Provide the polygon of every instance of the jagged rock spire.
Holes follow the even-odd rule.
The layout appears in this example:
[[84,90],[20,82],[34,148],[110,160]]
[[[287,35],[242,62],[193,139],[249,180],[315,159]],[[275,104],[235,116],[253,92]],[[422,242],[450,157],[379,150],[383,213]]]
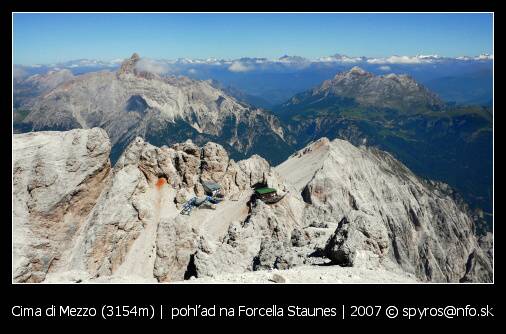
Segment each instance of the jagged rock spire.
[[133,53],[131,57],[127,59],[125,59],[121,65],[120,69],[118,70],[118,74],[120,74],[133,73],[136,64],[140,59],[140,57],[137,53]]

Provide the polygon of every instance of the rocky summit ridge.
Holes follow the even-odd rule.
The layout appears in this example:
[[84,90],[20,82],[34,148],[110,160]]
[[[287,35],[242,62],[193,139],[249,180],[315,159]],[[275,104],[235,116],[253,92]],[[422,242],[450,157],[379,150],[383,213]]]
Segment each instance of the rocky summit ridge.
[[[108,157],[111,145],[107,132],[98,128],[60,132],[48,131],[13,135],[13,282],[171,282],[188,280],[198,282],[257,282],[261,281],[326,282],[492,282],[492,263],[491,242],[475,238],[473,222],[465,208],[454,199],[443,185],[421,179],[387,153],[364,147],[356,147],[345,141],[321,139],[297,152],[281,165],[274,167],[257,154],[240,161],[232,160],[221,145],[211,142],[199,146],[191,141],[156,148],[139,137],[133,140],[112,168]],[[221,184],[224,200],[212,207],[198,207],[189,215],[179,214],[183,206],[192,196],[204,196],[203,182],[212,181]],[[253,189],[259,185],[274,188],[284,197],[278,202],[270,205],[252,197]]]

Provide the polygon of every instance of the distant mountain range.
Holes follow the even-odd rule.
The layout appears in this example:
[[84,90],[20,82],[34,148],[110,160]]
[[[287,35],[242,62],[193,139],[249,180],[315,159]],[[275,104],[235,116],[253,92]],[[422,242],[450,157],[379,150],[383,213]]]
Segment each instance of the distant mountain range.
[[[373,57],[356,57],[337,54],[313,59],[286,55],[277,59],[258,58],[220,59],[215,58],[199,59],[180,58],[171,60],[163,59],[144,59],[143,64],[146,68],[159,74],[183,75],[194,79],[219,81],[224,87],[232,87],[248,99],[245,101],[259,107],[268,108],[284,102],[294,95],[311,88],[333,77],[335,73],[348,70],[354,66],[359,66],[365,70],[378,75],[387,73],[408,74],[421,83],[426,85],[448,102],[486,104],[492,99],[492,68],[493,56],[485,54],[477,56],[447,57],[432,55]],[[117,59],[108,61],[98,60],[80,59],[71,61],[49,64],[40,64],[28,66],[15,65],[14,69],[15,77],[23,79],[34,74],[41,74],[62,69],[69,69],[74,75],[101,70],[116,71],[123,60]],[[465,85],[459,85],[458,93],[452,84],[432,84],[445,78],[466,83]],[[476,78],[476,73],[481,73],[480,78]],[[475,87],[481,87],[478,91]]]
[[[355,64],[363,63],[376,64],[422,64],[433,63],[456,62],[487,61],[493,60],[493,55],[483,54],[476,56],[444,57],[437,55],[428,55],[402,56],[396,55],[385,57],[352,57],[339,54],[321,57],[314,59],[310,59],[298,56],[293,56],[285,55],[277,59],[246,57],[235,59],[221,59],[215,58],[199,59],[185,58],[152,60],[160,63],[173,64],[196,64],[219,65],[229,65],[238,64],[250,66],[270,64],[299,65],[314,63],[332,63]],[[87,59],[77,59],[68,61],[49,64],[15,65],[24,68],[68,68],[91,67],[99,68],[102,67],[119,67],[124,59],[105,60]],[[235,71],[240,72],[242,69],[236,66]],[[242,68],[243,72],[249,69]],[[234,67],[230,70],[234,71]]]
[[[274,91],[287,77],[299,78],[303,84],[294,79],[284,81],[285,90],[278,90],[279,96],[273,100],[266,96],[261,98],[227,81],[199,80],[167,73],[167,67],[135,55],[118,66],[102,71],[98,65],[94,72],[79,75],[67,69],[50,71],[45,74],[14,77],[14,132],[100,127],[106,129],[112,144],[111,157],[114,163],[134,137],[140,136],[156,146],[170,145],[190,138],[200,146],[210,141],[221,143],[235,160],[257,153],[274,165],[284,160],[293,152],[322,137],[346,139],[356,145],[376,146],[391,153],[416,173],[425,177],[446,182],[458,190],[473,207],[480,207],[490,214],[492,207],[492,128],[493,116],[490,108],[481,106],[461,106],[449,104],[410,74],[381,71],[379,75],[357,66],[337,71],[327,78],[328,68],[324,71],[315,65],[302,69],[306,60],[299,57],[283,57],[275,62],[253,58],[242,59],[236,70],[246,63],[288,65],[299,64],[299,70],[281,73],[254,71],[220,71],[236,78],[249,74],[242,78],[253,87],[265,80],[263,86]],[[458,72],[462,77],[482,66],[486,72],[491,63],[491,56],[472,59],[449,59],[432,56],[417,56],[418,65],[399,64],[397,70],[409,65],[414,73],[417,66],[425,66],[425,76],[429,78],[434,65],[451,62],[465,69],[464,64],[472,64],[472,70]],[[323,78],[302,93],[295,92],[282,103],[272,107],[272,112],[261,108],[263,103],[272,105],[287,92],[308,84],[317,78]],[[356,60],[378,67],[370,58],[349,59],[341,56],[339,61],[319,60],[319,65],[351,63]],[[201,63],[188,60],[179,63],[204,64],[209,68],[220,68],[218,60],[207,60]],[[391,62],[399,59],[384,59],[381,66],[395,67]],[[438,73],[449,77],[444,70]]]

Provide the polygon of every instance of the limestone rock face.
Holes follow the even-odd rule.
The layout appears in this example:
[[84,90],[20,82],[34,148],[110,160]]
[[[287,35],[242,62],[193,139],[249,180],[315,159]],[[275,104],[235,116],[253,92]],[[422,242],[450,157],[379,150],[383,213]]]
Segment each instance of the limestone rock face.
[[290,247],[291,233],[293,229],[299,226],[299,222],[296,217],[300,217],[302,202],[288,195],[275,205],[271,206],[266,204],[259,200],[254,203],[250,213],[243,222],[236,222],[230,225],[227,233],[219,244],[209,249],[199,249],[196,253],[194,262],[198,276],[213,276],[224,273],[241,273],[246,271],[259,270],[271,268],[287,268],[303,261],[298,259],[294,260],[293,257],[297,257]]
[[[112,169],[108,158],[111,146],[105,130],[95,129],[63,132],[39,132],[14,136],[13,155],[13,282],[165,282],[222,277],[242,277],[248,273],[277,270],[288,273],[290,281],[304,278],[312,282],[316,279],[309,273],[324,273],[323,281],[354,281],[352,272],[363,277],[355,281],[377,281],[488,282],[492,280],[492,235],[476,238],[471,214],[446,185],[420,179],[386,152],[355,146],[343,141],[322,139],[296,153],[284,163],[273,169],[263,157],[255,155],[236,163],[221,145],[211,142],[200,146],[189,140],[169,146],[155,147],[138,136],[131,142]],[[212,206],[202,205],[186,216],[180,213],[185,203],[193,197],[203,198],[205,181],[214,181],[222,186],[223,201]],[[255,186],[274,187],[283,198],[276,203],[267,204],[252,196]],[[252,275],[272,280],[272,274]],[[372,270],[379,276],[366,274]]]
[[343,217],[334,234],[329,240],[325,250],[327,257],[336,263],[345,266],[354,266],[355,260],[358,251],[370,252],[379,257],[386,255],[389,245],[388,235],[385,226],[379,222],[375,220],[375,217],[366,217],[362,215],[351,214],[355,216],[352,220],[353,224],[348,221],[347,217]]
[[193,256],[199,244],[199,232],[186,223],[182,217],[176,217],[173,221],[165,220],[160,222],[159,231],[157,237],[157,245],[156,260],[153,274],[160,281],[177,281],[190,278],[189,274],[191,273],[188,269]]
[[17,282],[39,282],[44,280],[47,273],[58,269],[68,262],[67,252],[73,247],[85,218],[92,209],[110,177],[110,165],[109,161],[110,143],[107,135],[103,129],[96,128],[89,130],[74,130],[67,132],[43,132],[13,135],[13,280]]
[[339,222],[325,249],[326,256],[336,263],[347,266],[353,265],[359,253],[367,252],[380,259],[385,258],[401,267],[404,271],[414,274],[423,281],[448,282],[458,282],[466,276],[478,281],[490,281],[491,263],[481,248],[474,234],[474,225],[469,212],[456,201],[453,196],[434,183],[420,179],[389,154],[372,148],[356,147],[345,141],[322,139],[296,153],[275,169],[287,180],[293,180],[305,202],[309,204],[304,216],[311,221],[327,221],[332,225]]
[[[137,137],[118,160],[108,180],[103,186],[95,204],[81,220],[82,227],[69,254],[65,266],[59,269],[67,277],[75,277],[76,273],[82,273],[80,280],[115,280],[127,278],[148,281],[155,279],[161,282],[182,280],[206,272],[210,274],[223,267],[227,257],[236,266],[242,263],[241,270],[247,270],[252,267],[253,259],[258,253],[260,248],[241,239],[241,243],[249,250],[243,262],[237,262],[234,252],[228,253],[222,250],[222,238],[234,239],[231,232],[236,221],[242,224],[247,220],[254,222],[255,230],[250,237],[260,242],[262,235],[268,237],[282,235],[287,239],[291,230],[284,219],[285,211],[272,213],[270,208],[261,209],[261,201],[250,213],[249,204],[253,183],[264,182],[270,186],[279,184],[276,174],[265,160],[258,156],[254,156],[247,160],[237,163],[230,159],[226,151],[219,144],[209,143],[200,148],[190,141],[167,147],[156,147]],[[182,205],[190,198],[204,194],[202,182],[212,180],[221,184],[225,200],[211,210],[197,207],[190,216],[179,215]],[[199,257],[199,252],[213,253],[217,248],[217,255],[203,264]],[[50,280],[58,281],[57,272]],[[225,259],[218,257],[222,252]]]

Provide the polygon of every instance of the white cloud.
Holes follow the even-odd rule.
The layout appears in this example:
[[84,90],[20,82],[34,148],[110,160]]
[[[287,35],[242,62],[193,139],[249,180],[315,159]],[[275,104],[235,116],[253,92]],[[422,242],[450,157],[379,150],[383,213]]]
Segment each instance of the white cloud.
[[391,67],[386,65],[382,65],[384,66],[380,66],[379,69],[383,71],[390,71],[391,69]]
[[493,55],[486,54],[482,54],[474,58],[476,60],[493,60]]
[[399,56],[395,55],[387,58],[372,58],[367,60],[368,63],[375,64],[416,64],[429,62],[432,60],[421,57],[415,56]]
[[351,57],[344,55],[337,54],[332,56],[321,57],[316,59],[317,62],[329,62],[348,63],[358,63],[364,61],[362,60],[365,60],[360,57]]
[[171,70],[170,69],[167,63],[147,58],[141,58],[136,64],[135,68],[139,71],[144,72],[148,72],[158,74],[163,74],[167,73]]
[[440,59],[441,57],[439,55],[435,54],[431,55],[419,55],[416,57],[423,59]]
[[237,61],[234,61],[228,68],[228,70],[232,72],[247,72],[253,70],[253,66],[249,66],[241,62]]
[[368,63],[377,64],[413,64],[432,63],[437,62],[443,60],[443,58],[437,55],[428,55],[406,56],[401,56],[395,55],[390,57],[382,58],[371,58],[367,60]]

